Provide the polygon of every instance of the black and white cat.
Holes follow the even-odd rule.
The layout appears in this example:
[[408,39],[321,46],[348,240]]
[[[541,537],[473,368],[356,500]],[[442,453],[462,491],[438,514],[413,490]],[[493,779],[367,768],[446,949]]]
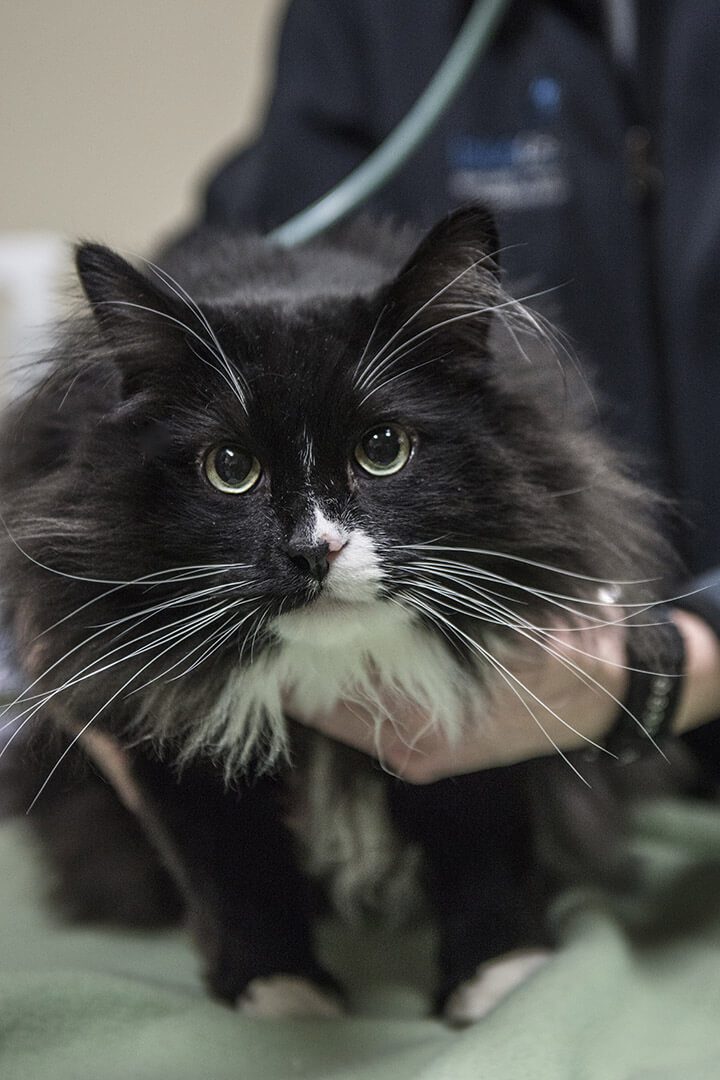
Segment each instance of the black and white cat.
[[[407,785],[361,755],[310,734],[283,713],[283,691],[290,687],[305,716],[343,699],[359,702],[386,724],[378,684],[417,702],[451,736],[474,714],[505,653],[561,617],[581,625],[602,620],[614,583],[648,579],[657,573],[652,502],[591,430],[551,359],[530,362],[517,335],[540,324],[501,290],[496,264],[497,238],[486,212],[470,207],[445,219],[410,253],[409,236],[366,224],[290,252],[256,238],[200,232],[140,271],[100,245],[80,246],[76,265],[91,310],[70,321],[53,353],[51,374],[8,420],[1,467],[6,540],[2,568],[10,624],[30,684],[20,700],[20,732],[43,729],[23,774],[35,783],[31,820],[46,838],[64,909],[73,916],[147,923],[187,915],[204,956],[211,992],[254,1013],[334,1013],[342,1007],[342,990],[315,960],[311,932],[319,885],[341,910],[406,908],[422,885],[441,929],[437,1005],[455,1021],[476,1018],[543,959],[552,940],[544,917],[549,899],[569,878],[539,861],[537,843],[551,822],[575,865],[608,865],[604,844],[618,810],[598,763],[591,792],[556,758],[422,786]],[[85,752],[111,781],[68,768]],[[647,585],[625,589],[637,604],[653,601]],[[506,325],[503,341],[493,344],[493,319]]]

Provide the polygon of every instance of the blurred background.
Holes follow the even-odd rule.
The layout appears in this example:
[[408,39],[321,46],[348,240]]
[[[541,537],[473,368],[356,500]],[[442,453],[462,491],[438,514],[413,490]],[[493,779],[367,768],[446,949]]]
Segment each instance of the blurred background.
[[142,251],[193,216],[199,184],[231,147],[250,137],[260,119],[271,68],[275,29],[286,0],[127,0],[123,5],[104,0],[16,0],[4,5],[0,21],[0,145],[2,149],[2,196],[0,200],[0,323],[1,397],[9,391],[7,358],[24,356],[43,346],[43,324],[53,316],[68,264],[69,242],[78,237],[97,239],[125,250]]
[[4,5],[0,38],[0,106],[3,155],[0,230],[44,230],[68,236],[91,236],[119,246],[144,247],[159,233],[191,214],[196,184],[225,151],[252,132],[262,108],[275,26],[285,0],[129,0],[121,5],[106,0],[25,0]]

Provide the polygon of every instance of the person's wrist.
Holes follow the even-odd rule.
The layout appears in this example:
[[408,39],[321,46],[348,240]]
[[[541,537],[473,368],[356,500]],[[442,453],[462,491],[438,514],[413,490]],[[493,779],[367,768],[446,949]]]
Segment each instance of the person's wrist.
[[631,763],[646,755],[652,748],[659,749],[662,742],[671,736],[683,686],[686,668],[685,644],[683,636],[673,619],[671,609],[661,605],[654,608],[655,621],[644,629],[647,641],[637,643],[633,635],[629,634],[626,644],[626,663],[628,674],[628,684],[612,727],[604,741],[604,748],[621,764]]
[[711,627],[699,616],[678,607],[673,610],[673,619],[683,638],[686,656],[686,673],[683,687],[673,724],[673,734],[680,734],[720,716],[720,640]]

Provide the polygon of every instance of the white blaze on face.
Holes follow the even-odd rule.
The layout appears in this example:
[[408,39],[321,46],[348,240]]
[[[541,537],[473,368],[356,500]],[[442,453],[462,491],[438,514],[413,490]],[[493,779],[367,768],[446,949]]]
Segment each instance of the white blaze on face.
[[317,544],[327,542],[331,553],[338,553],[347,542],[350,533],[338,522],[334,522],[326,517],[320,507],[315,504],[314,509],[314,521],[312,539]]
[[314,524],[313,541],[318,544],[327,542],[329,549],[330,569],[324,585],[323,593],[330,599],[351,602],[366,602],[377,598],[378,585],[382,576],[376,547],[370,536],[362,528],[347,529],[338,522],[330,521],[317,505],[314,510]]

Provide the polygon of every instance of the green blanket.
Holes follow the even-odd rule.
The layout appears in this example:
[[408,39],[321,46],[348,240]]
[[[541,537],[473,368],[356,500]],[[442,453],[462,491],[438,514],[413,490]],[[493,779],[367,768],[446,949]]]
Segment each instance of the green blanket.
[[349,983],[355,1014],[343,1020],[282,1021],[252,1020],[207,1000],[198,978],[196,958],[183,934],[127,934],[58,926],[42,904],[43,882],[21,823],[7,822],[0,831],[0,1077],[4,1080],[262,1080],[371,1080],[387,1075],[396,1080],[515,1080],[652,1080],[720,1080],[720,814],[710,806],[662,805],[645,810],[638,820],[636,846],[646,856],[649,900],[619,915],[604,897],[582,893],[564,897],[556,912],[564,944],[554,959],[482,1022],[458,1034],[425,1017],[432,945],[429,934],[417,931],[399,943],[380,934],[354,935],[325,927],[320,945]]

